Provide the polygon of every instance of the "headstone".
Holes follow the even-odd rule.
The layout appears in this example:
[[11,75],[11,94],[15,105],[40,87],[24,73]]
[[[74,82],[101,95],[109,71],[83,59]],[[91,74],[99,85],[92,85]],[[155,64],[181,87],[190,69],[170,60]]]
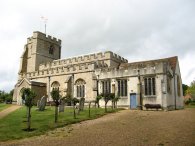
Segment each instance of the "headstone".
[[40,100],[37,100],[37,108],[41,107],[40,106]]
[[39,112],[40,111],[44,111],[45,110],[46,102],[46,98],[47,97],[43,96],[37,105],[38,105]]
[[84,109],[85,98],[81,98],[79,102],[79,111],[83,111]]
[[59,106],[59,112],[64,112],[64,108],[65,104],[63,100],[61,100],[61,102]]

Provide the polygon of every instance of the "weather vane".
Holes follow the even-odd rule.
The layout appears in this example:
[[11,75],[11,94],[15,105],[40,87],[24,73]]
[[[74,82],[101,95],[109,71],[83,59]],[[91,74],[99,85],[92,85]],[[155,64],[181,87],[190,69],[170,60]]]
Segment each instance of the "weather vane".
[[41,15],[41,19],[44,23],[45,31],[45,35],[46,33],[46,26],[48,19],[46,17],[42,16]]

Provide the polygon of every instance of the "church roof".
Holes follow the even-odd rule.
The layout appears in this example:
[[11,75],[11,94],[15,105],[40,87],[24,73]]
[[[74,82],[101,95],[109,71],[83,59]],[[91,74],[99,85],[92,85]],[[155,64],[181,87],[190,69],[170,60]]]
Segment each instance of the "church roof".
[[176,66],[178,59],[178,57],[177,56],[173,56],[173,57],[158,59],[152,60],[141,61],[135,62],[125,63],[121,63],[120,67],[124,68],[130,66],[138,65],[143,64],[147,64],[161,62],[168,62],[173,70],[177,69],[176,68]]

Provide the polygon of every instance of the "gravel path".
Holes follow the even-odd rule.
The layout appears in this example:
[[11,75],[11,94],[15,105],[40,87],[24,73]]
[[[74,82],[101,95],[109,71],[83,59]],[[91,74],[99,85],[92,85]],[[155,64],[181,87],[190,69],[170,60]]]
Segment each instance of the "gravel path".
[[154,146],[195,146],[195,108],[193,109],[189,109],[174,111],[165,112],[161,111],[140,111],[124,110],[117,113],[107,115],[95,120],[86,121],[54,130],[47,133],[45,135],[33,137],[25,139],[5,142],[0,144],[4,146],[8,145],[13,146],[17,146],[21,145],[26,146],[77,146],[116,146]]
[[22,107],[23,106],[14,105],[10,105],[12,106],[5,109],[0,112],[0,119],[4,117],[14,111]]

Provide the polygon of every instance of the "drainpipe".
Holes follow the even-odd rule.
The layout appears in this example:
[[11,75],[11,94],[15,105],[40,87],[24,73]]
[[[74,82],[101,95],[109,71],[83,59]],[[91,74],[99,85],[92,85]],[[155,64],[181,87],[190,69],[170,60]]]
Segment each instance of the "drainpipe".
[[144,110],[142,108],[142,87],[141,83],[140,70],[138,70],[138,76],[140,87],[140,110]]
[[97,75],[97,96],[99,96],[99,75]]
[[175,75],[176,75],[174,70],[173,74],[174,80],[174,98],[175,102],[174,100],[175,104],[175,111],[177,109],[176,106],[176,90],[175,79]]
[[74,98],[74,74],[72,74],[72,98]]
[[48,101],[50,101],[50,76],[48,76],[48,93],[49,91],[48,96]]

